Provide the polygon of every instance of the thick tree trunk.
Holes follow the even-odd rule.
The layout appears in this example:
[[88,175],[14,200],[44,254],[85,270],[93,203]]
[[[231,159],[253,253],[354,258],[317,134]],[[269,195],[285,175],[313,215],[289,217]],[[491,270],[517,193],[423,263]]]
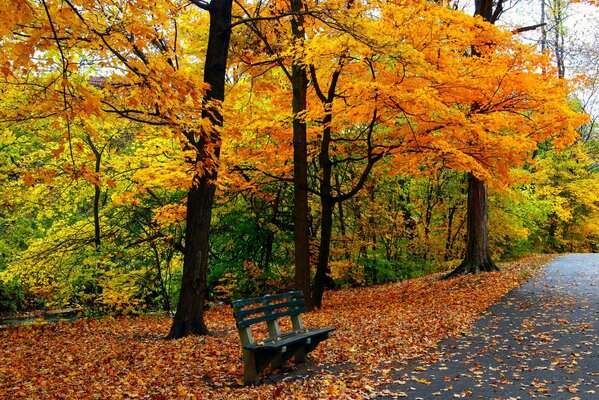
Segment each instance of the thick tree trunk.
[[[296,59],[292,65],[291,80],[293,93],[292,100],[292,110],[294,115],[293,124],[293,137],[294,187],[294,208],[293,213],[295,240],[295,288],[304,292],[307,309],[313,309],[310,290],[310,263],[309,230],[308,185],[307,172],[308,168],[307,151],[307,127],[302,113],[307,107],[307,92],[308,80],[306,67],[301,59]],[[292,32],[297,44],[301,44],[304,39],[304,18],[301,14],[303,6],[302,0],[291,0],[291,11],[298,14],[291,19]]]
[[467,244],[465,258],[463,262],[453,271],[444,277],[447,278],[463,274],[495,271],[499,270],[491,258],[488,241],[488,200],[487,189],[483,181],[479,180],[471,173],[469,173],[468,180],[467,228]]
[[208,262],[208,239],[212,207],[215,190],[215,186],[212,179],[217,177],[215,172],[212,176],[195,177],[193,186],[188,192],[186,229],[185,236],[185,248],[183,272],[180,294],[175,317],[168,338],[179,338],[191,334],[203,335],[209,332],[204,322],[203,307],[206,294],[206,277]]
[[[447,278],[462,274],[496,271],[500,270],[492,260],[488,245],[488,200],[487,189],[484,182],[478,179],[470,172],[468,178],[467,230],[467,243],[465,257],[462,263],[453,271],[444,277]],[[503,0],[475,0],[475,15],[479,15],[489,22],[493,24],[495,23],[503,11]],[[473,47],[473,56],[477,56],[480,54]]]
[[204,74],[204,81],[210,85],[204,100],[203,118],[209,118],[213,127],[210,132],[203,132],[200,139],[194,145],[197,151],[195,165],[202,165],[202,171],[195,171],[192,187],[188,191],[183,274],[179,299],[176,313],[168,338],[178,338],[191,334],[203,335],[209,333],[204,321],[203,307],[206,296],[206,278],[208,263],[210,222],[216,187],[218,160],[220,153],[220,135],[218,130],[223,124],[223,118],[219,107],[224,98],[226,66],[229,48],[232,0],[212,0],[208,8],[210,15],[210,27]]
[[495,8],[494,6],[495,0],[475,0],[475,11],[474,15],[479,15],[489,22],[494,23],[493,13]]

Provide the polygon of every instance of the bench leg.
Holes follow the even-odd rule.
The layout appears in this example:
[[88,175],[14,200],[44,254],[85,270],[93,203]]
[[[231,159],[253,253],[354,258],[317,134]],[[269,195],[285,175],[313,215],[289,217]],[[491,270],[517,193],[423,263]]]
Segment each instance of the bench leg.
[[271,361],[271,369],[273,370],[281,368],[283,365],[283,358],[282,353],[278,353]]
[[259,373],[256,367],[256,358],[254,353],[247,350],[243,350],[244,366],[244,385],[259,385]]
[[294,354],[294,359],[296,364],[304,363],[306,360],[306,351],[305,347],[301,347],[301,348],[297,350]]

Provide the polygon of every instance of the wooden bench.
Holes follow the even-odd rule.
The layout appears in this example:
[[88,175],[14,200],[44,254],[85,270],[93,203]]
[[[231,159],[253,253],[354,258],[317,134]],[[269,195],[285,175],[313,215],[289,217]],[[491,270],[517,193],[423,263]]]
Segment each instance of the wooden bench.
[[[320,342],[328,338],[335,328],[304,328],[300,313],[306,312],[305,300],[301,291],[287,293],[234,301],[232,305],[243,351],[244,365],[244,385],[259,384],[259,374],[270,363],[272,370],[282,367],[283,363],[293,357],[296,364],[304,362],[307,353],[315,349]],[[263,340],[254,341],[251,326],[265,322],[268,328],[268,337]],[[292,331],[282,334],[278,320],[284,317],[291,317]]]

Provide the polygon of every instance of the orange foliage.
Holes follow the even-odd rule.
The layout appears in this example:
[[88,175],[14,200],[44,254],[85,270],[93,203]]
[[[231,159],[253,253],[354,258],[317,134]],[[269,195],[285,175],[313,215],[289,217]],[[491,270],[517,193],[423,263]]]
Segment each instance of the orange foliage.
[[422,356],[441,339],[467,330],[484,310],[528,277],[552,257],[542,256],[504,266],[503,272],[457,278],[449,281],[440,281],[430,277],[375,287],[345,290],[327,293],[326,308],[306,315],[304,319],[307,326],[333,326],[337,328],[332,337],[311,353],[307,371],[301,370],[308,378],[264,384],[256,388],[241,386],[243,366],[239,342],[230,306],[215,307],[207,313],[207,323],[215,334],[205,337],[189,337],[178,340],[162,340],[171,319],[160,317],[144,317],[95,320],[82,320],[72,323],[36,325],[0,331],[0,393],[12,399],[26,398],[47,399],[53,398],[86,399],[92,398],[199,399],[270,399],[274,398],[333,399],[345,395],[351,398],[364,398],[376,392],[379,384],[390,383],[390,371],[401,367],[403,361]]
[[[548,56],[536,53],[536,48],[518,42],[518,38],[482,20],[445,7],[418,0],[387,2],[382,6],[368,2],[356,2],[349,8],[335,0],[307,5],[323,18],[306,18],[306,38],[301,49],[296,46],[267,48],[260,43],[238,43],[240,56],[232,63],[243,72],[229,94],[228,117],[243,132],[225,143],[225,160],[234,159],[235,165],[262,172],[269,177],[290,178],[292,171],[290,88],[277,63],[288,66],[293,58],[301,54],[306,65],[312,68],[307,111],[301,116],[308,122],[309,156],[318,159],[324,128],[331,128],[334,144],[330,150],[333,161],[364,157],[365,149],[358,133],[373,120],[375,128],[371,141],[376,153],[393,154],[389,165],[392,173],[420,174],[443,168],[472,172],[480,179],[508,182],[510,170],[527,162],[539,143],[551,140],[558,150],[575,141],[577,127],[586,122],[586,117],[572,110],[568,101],[572,88],[567,81],[558,79]],[[271,43],[287,43],[289,36],[284,23],[259,26],[263,35]],[[315,80],[325,94],[335,72],[339,74],[335,99],[324,107],[317,93]],[[246,189],[249,185],[240,175],[225,175],[225,181]],[[329,112],[332,120],[325,125],[323,121]],[[261,12],[277,12],[275,7]]]

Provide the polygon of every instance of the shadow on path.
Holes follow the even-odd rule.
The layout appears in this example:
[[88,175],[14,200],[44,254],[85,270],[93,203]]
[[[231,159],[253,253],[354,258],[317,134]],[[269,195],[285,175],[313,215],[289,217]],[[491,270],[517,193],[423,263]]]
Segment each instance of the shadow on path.
[[546,269],[521,287],[514,290],[486,312],[485,316],[477,323],[470,334],[443,342],[431,363],[420,363],[392,384],[382,388],[384,395],[376,398],[445,399],[459,398],[514,399],[547,398],[558,399],[599,399],[599,254],[573,254],[558,258],[548,265]]

